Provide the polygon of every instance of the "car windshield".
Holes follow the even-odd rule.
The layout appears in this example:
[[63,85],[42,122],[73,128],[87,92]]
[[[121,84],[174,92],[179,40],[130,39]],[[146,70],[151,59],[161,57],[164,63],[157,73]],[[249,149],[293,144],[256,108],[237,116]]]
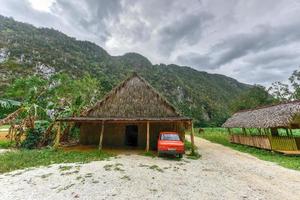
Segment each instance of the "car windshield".
[[161,134],[161,140],[166,140],[179,141],[180,139],[178,135],[176,134]]

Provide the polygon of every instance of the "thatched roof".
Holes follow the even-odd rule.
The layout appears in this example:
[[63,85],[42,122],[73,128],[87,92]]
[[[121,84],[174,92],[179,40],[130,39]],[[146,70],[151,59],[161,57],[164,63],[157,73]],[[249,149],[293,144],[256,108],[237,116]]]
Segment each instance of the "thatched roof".
[[284,103],[276,105],[263,107],[255,109],[242,111],[236,113],[223,124],[223,127],[230,128],[289,128],[287,127],[296,128],[300,128],[300,101],[294,101],[292,102]]
[[141,117],[135,118],[100,118],[82,117],[72,117],[68,118],[62,118],[57,120],[57,121],[72,122],[81,122],[94,123],[98,123],[104,121],[107,123],[118,123],[127,122],[125,123],[132,122],[148,122],[146,121],[153,122],[191,122],[191,118],[183,117],[177,117],[159,118],[148,118],[150,117],[144,118],[139,118]]
[[180,114],[176,110],[168,101],[164,98],[145,80],[141,77],[134,73],[127,79],[114,89],[100,101],[94,106],[87,111],[82,117],[86,117],[104,119],[114,119],[112,118],[121,119],[157,119],[168,118],[172,119],[177,118],[181,118]]

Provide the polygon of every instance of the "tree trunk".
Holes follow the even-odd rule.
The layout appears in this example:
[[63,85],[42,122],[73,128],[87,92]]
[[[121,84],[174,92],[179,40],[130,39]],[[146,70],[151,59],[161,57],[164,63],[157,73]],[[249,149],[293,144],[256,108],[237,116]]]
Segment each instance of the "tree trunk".
[[10,114],[5,118],[0,120],[0,126],[5,125],[3,124],[7,124],[16,119],[18,116],[23,110],[23,108],[20,108],[18,109],[12,113]]
[[63,142],[68,142],[69,140],[69,134],[70,130],[72,127],[73,126],[69,123],[68,123],[61,136],[61,139],[59,139]]

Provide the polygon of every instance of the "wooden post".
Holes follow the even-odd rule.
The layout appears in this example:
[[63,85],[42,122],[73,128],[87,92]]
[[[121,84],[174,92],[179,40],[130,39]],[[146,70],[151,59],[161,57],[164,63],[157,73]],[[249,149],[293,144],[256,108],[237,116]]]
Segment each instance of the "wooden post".
[[247,135],[246,129],[244,128],[242,128],[243,134],[246,135]]
[[59,145],[60,141],[61,131],[61,122],[58,122],[58,128],[57,133],[55,139],[54,148],[57,149]]
[[286,128],[285,131],[286,129],[286,135],[289,136],[290,134],[289,133],[289,129]]
[[195,150],[194,141],[194,131],[193,122],[191,122],[191,135],[190,133],[191,139],[192,149],[192,153],[193,155]]
[[150,151],[149,150],[150,138],[150,129],[149,131],[150,127],[150,124],[148,120],[147,122],[147,133],[146,138],[147,136],[146,147],[146,152]]
[[101,132],[100,133],[99,146],[99,150],[103,149],[102,148],[102,144],[104,132],[104,121],[102,121]]
[[229,128],[227,128],[229,136],[230,134],[231,136],[231,129]]

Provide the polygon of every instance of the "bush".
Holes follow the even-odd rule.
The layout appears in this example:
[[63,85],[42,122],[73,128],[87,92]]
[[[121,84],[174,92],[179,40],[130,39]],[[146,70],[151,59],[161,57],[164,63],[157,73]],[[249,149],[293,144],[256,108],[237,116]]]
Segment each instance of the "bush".
[[21,148],[32,149],[33,149],[37,148],[39,144],[42,140],[45,132],[49,124],[49,122],[45,121],[40,121],[36,123],[35,124],[35,128],[32,129],[28,129],[26,132],[26,137],[24,141],[22,141],[21,146]]

